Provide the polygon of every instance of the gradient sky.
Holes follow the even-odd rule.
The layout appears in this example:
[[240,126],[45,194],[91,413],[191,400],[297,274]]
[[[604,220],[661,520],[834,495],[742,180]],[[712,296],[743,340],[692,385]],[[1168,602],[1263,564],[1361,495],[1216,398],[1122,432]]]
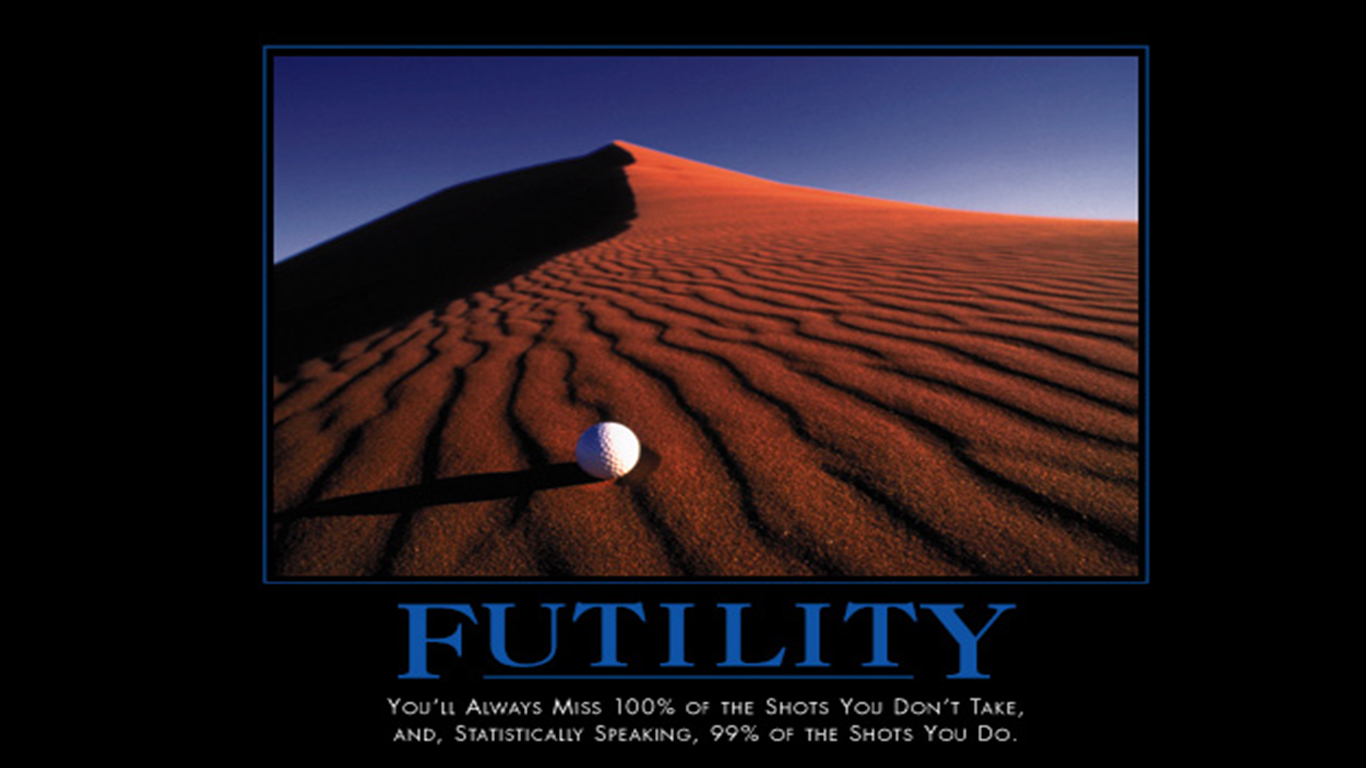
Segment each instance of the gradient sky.
[[1131,49],[1100,56],[1038,50],[946,56],[908,50],[902,55],[848,55],[830,50],[794,55],[736,55],[724,51],[666,52],[648,57],[565,51],[560,55],[515,55],[510,51],[446,51],[420,56],[401,50],[271,52],[268,134],[273,154],[274,257],[288,257],[446,187],[519,168],[587,154],[616,139],[780,182],[959,209],[1040,215],[1136,220],[1139,212],[1139,56]]

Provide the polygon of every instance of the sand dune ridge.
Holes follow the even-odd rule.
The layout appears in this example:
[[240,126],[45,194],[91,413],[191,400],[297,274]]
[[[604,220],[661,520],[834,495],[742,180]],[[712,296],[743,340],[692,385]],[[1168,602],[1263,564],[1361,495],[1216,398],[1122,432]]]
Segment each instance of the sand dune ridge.
[[[344,309],[367,303],[366,285],[423,282],[422,291],[403,291],[402,312],[372,313],[370,327],[336,322],[337,309],[314,312],[305,297],[272,319],[272,332],[307,337],[273,372],[270,569],[279,576],[568,577],[809,577],[1134,576],[1141,562],[1137,224],[969,213],[793,187],[617,141],[594,154],[450,193],[402,233],[359,231],[308,260],[309,282],[345,286],[330,301]],[[653,459],[618,483],[589,482],[570,467],[576,435],[597,420],[630,424]],[[559,220],[554,236],[512,247],[478,230],[486,218],[502,233],[553,212]],[[570,215],[556,207],[582,185],[596,191]],[[488,260],[507,268],[470,276],[456,266]],[[486,203],[490,188],[509,189],[504,208]]]

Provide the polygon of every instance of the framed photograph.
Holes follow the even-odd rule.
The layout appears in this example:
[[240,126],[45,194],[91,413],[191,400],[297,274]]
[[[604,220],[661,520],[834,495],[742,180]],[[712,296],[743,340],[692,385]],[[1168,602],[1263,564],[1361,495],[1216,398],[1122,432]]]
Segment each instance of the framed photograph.
[[[350,753],[442,758],[553,748],[564,754],[762,753],[775,748],[1022,752],[1115,737],[1116,727],[1096,727],[1097,664],[1110,686],[1142,680],[1124,643],[1096,646],[1111,632],[1130,635],[1133,609],[1152,595],[1148,444],[1149,49],[1145,46],[366,46],[269,44],[262,47],[263,158],[261,604],[290,651],[314,660],[308,673],[272,663],[267,675],[309,702],[299,738]],[[1108,714],[1132,712],[1125,694]]]

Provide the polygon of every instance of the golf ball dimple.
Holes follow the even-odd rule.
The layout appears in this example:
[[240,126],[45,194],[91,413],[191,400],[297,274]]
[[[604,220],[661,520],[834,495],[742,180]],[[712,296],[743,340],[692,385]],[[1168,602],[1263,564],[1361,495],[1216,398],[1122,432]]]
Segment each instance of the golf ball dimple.
[[580,437],[576,446],[576,462],[588,474],[601,479],[614,479],[626,475],[638,462],[641,451],[640,441],[627,426],[614,422],[602,422],[589,427]]

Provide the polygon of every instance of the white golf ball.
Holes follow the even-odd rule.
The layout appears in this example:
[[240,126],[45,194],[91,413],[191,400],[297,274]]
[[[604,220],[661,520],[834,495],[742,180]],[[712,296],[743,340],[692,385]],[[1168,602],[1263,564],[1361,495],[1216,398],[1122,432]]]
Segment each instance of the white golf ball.
[[576,446],[576,462],[588,474],[601,479],[614,479],[626,475],[638,462],[642,448],[637,437],[628,427],[616,422],[602,422],[588,428],[579,439]]

